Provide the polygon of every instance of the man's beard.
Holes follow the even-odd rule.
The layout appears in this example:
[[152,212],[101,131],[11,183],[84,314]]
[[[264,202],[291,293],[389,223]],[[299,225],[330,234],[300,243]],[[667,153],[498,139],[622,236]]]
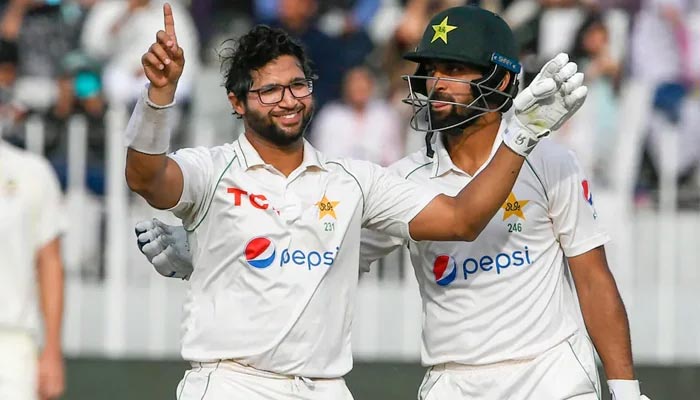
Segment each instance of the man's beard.
[[[478,118],[474,117],[482,111],[470,109],[464,105],[450,104],[450,113],[443,117],[439,117],[433,110],[432,107],[429,107],[429,116],[431,123],[431,127],[433,131],[438,131],[453,135],[460,135],[464,129],[474,124]],[[452,96],[444,94],[434,94],[431,100],[453,103],[457,103]],[[470,120],[467,122],[463,121]]]
[[304,135],[309,124],[313,116],[314,110],[312,105],[296,111],[302,114],[302,119],[297,131],[291,133],[280,128],[271,118],[268,114],[264,114],[248,109],[246,116],[246,120],[249,127],[256,133],[268,142],[280,147],[286,147],[296,142]]

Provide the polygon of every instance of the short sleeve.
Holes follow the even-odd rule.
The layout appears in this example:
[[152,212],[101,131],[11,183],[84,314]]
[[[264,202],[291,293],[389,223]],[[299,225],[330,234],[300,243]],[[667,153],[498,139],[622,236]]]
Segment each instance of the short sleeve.
[[63,198],[58,179],[54,170],[46,161],[42,160],[38,165],[37,175],[39,186],[33,193],[36,198],[33,199],[34,208],[33,212],[35,225],[33,229],[36,235],[36,242],[37,248],[41,248],[62,234],[65,229],[64,213],[62,209],[63,205]]
[[380,233],[367,229],[363,229],[361,232],[360,259],[360,272],[369,272],[372,263],[386,256],[404,244],[406,240]]
[[192,229],[203,216],[209,199],[212,194],[210,189],[212,188],[213,162],[212,156],[209,149],[202,147],[192,148],[182,149],[170,154],[168,157],[175,161],[181,169],[183,177],[183,190],[179,201],[174,207],[170,209],[175,215],[183,221],[183,224],[186,229]]
[[424,186],[420,186],[413,182],[404,179],[394,172],[371,163],[366,162],[361,166],[363,179],[362,183],[365,200],[365,206],[363,216],[363,227],[401,238],[410,239],[408,226],[409,222],[439,194],[435,191],[431,190]]
[[551,188],[549,196],[550,208],[550,215],[553,225],[554,233],[567,257],[577,256],[604,244],[609,241],[609,236],[600,226],[595,206],[592,187],[590,181],[586,178],[573,154],[569,152],[559,157],[554,157],[549,161],[550,169],[547,177]]

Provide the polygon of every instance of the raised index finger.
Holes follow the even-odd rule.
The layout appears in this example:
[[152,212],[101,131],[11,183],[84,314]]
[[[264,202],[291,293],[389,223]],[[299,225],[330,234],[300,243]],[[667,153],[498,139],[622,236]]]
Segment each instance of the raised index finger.
[[165,3],[163,6],[165,32],[171,37],[175,44],[177,44],[175,29],[174,19],[171,7],[169,3]]

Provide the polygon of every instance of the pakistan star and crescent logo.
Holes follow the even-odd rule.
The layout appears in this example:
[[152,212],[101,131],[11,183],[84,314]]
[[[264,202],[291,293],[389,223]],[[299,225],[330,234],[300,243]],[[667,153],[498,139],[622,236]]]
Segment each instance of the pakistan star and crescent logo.
[[514,215],[521,219],[526,220],[525,216],[522,210],[527,203],[529,203],[529,200],[518,200],[512,191],[504,203],[501,207],[504,211],[503,220],[505,220]]
[[341,202],[337,201],[333,201],[329,200],[325,194],[319,202],[315,204],[319,210],[319,220],[323,218],[323,217],[327,215],[333,218],[333,219],[337,219],[335,212],[335,207]]
[[431,41],[431,43],[435,42],[437,39],[441,39],[446,45],[448,42],[448,33],[458,28],[456,26],[452,26],[448,24],[448,17],[446,16],[439,25],[431,25],[434,31],[434,35]]

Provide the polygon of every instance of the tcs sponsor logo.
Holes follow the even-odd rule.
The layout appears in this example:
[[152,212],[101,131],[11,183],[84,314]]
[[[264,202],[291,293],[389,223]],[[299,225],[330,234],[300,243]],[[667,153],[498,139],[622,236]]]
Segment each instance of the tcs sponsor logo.
[[270,207],[268,200],[265,195],[259,194],[248,193],[247,191],[237,188],[229,187],[226,192],[234,195],[234,206],[241,206],[243,197],[247,197],[248,202],[255,208],[265,210]]
[[255,268],[262,269],[266,268],[276,263],[280,268],[288,265],[305,266],[309,270],[315,267],[322,266],[331,267],[340,248],[336,246],[335,251],[324,251],[293,249],[283,249],[278,258],[275,244],[269,238],[263,237],[256,237],[247,243],[245,249],[245,258],[249,265]]
[[467,258],[458,262],[450,255],[440,255],[436,257],[433,266],[433,270],[435,281],[439,286],[447,286],[455,280],[459,274],[464,280],[468,280],[469,276],[482,272],[494,272],[499,275],[504,270],[513,267],[527,266],[532,264],[529,248],[525,245],[522,249],[516,250],[511,253],[499,253],[494,256],[486,255],[475,258]]

